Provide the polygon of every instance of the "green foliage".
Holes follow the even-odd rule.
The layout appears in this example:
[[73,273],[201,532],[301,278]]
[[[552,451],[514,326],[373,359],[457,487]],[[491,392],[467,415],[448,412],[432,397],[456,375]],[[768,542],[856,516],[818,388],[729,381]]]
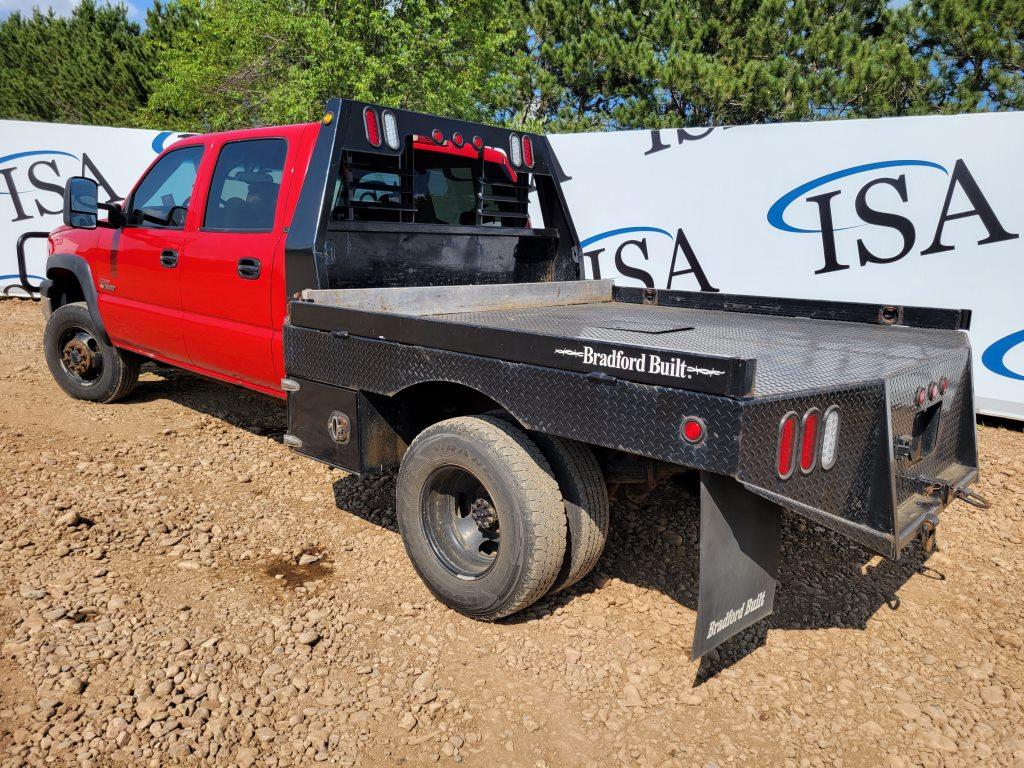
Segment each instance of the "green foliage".
[[1024,97],[1024,0],[914,0],[899,9],[886,0],[373,0],[156,0],[142,28],[128,19],[126,8],[85,0],[67,19],[44,13],[14,14],[0,24],[0,117],[205,130],[317,119],[327,97],[346,96],[459,117],[495,121],[546,131],[760,122],[1022,108]]
[[931,2],[915,0],[907,11],[919,24],[913,38],[915,54],[932,65],[937,88],[929,104],[944,112],[958,112],[993,109],[1021,109],[1024,105],[1024,2],[1020,0],[938,0]]
[[516,30],[509,18],[494,14],[493,3],[482,0],[447,2],[433,0],[179,0],[195,20],[193,26],[179,30],[157,58],[158,77],[144,117],[148,123],[198,129],[212,129],[317,119],[327,97],[341,95],[466,118],[488,118],[488,92],[508,79]]
[[84,0],[67,19],[35,11],[27,19],[16,12],[0,23],[0,118],[6,118],[120,126],[133,124],[136,111],[147,101],[151,70],[140,27],[128,20],[126,6],[97,5],[91,0]]

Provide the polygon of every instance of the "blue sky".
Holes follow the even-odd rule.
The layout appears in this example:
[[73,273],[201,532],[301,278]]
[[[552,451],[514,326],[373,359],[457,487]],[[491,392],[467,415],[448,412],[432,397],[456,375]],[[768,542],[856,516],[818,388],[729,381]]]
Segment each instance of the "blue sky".
[[[23,15],[31,14],[33,8],[38,6],[42,9],[51,8],[60,16],[68,15],[81,0],[0,0],[0,19],[6,18],[14,11],[21,11]],[[150,4],[150,0],[133,0],[129,2],[125,0],[124,4],[129,8],[129,17],[136,21],[144,21],[145,10]]]

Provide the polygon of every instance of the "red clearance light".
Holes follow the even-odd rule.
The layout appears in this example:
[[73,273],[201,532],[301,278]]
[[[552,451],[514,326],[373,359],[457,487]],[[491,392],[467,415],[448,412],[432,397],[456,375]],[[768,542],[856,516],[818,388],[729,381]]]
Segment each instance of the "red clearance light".
[[439,129],[434,129],[432,133],[432,139],[438,144],[444,144],[444,139],[443,132]]
[[820,419],[820,413],[817,408],[812,408],[805,413],[802,424],[800,447],[800,469],[805,474],[809,474],[814,468],[817,462]]
[[777,473],[781,479],[787,479],[792,475],[795,468],[795,452],[797,440],[798,418],[796,412],[789,412],[782,419],[779,426],[777,461]]
[[694,444],[703,441],[705,434],[705,428],[703,420],[697,417],[688,417],[683,420],[680,432],[683,439],[687,442]]
[[939,390],[941,394],[945,394],[948,389],[950,383],[947,377],[943,377],[939,383]]
[[915,401],[918,406],[922,406],[926,401],[927,396],[925,388],[922,387],[917,390],[915,397]]
[[363,112],[365,132],[367,140],[372,146],[377,147],[381,146],[381,135],[376,111],[370,107],[366,107]]
[[526,166],[532,168],[534,165],[534,157],[532,147],[532,141],[528,136],[523,136],[522,141],[522,153],[524,162]]
[[939,386],[935,382],[931,382],[928,389],[929,399],[932,400],[936,400],[939,395]]
[[472,140],[472,144],[475,149],[480,150],[484,148],[484,142],[482,138],[478,136],[474,136]]
[[464,145],[464,139],[461,133],[455,132],[452,137],[452,142],[455,147],[460,148]]

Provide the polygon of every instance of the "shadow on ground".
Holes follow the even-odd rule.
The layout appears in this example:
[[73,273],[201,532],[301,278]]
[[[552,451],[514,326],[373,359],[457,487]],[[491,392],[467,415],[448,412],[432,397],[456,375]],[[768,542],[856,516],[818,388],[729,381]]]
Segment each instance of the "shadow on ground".
[[[728,640],[703,659],[695,684],[699,684],[765,644],[768,629],[865,628],[868,620],[879,610],[896,610],[899,606],[898,590],[918,571],[934,579],[943,575],[924,565],[924,555],[916,544],[907,549],[900,561],[883,560],[835,533],[785,512],[779,583],[773,615]],[[596,589],[600,577],[614,578],[660,592],[696,612],[698,591],[699,515],[695,482],[684,475],[662,486],[642,501],[619,501],[612,503],[612,526],[608,545],[593,574],[566,591],[540,601],[523,614],[503,620],[508,623],[545,616],[578,596]],[[178,370],[146,367],[159,378],[142,382],[131,399],[138,402],[165,398],[255,434],[280,440],[288,425],[284,402],[207,380]],[[394,470],[358,477],[349,475],[336,480],[333,487],[336,506],[397,534],[394,506]]]

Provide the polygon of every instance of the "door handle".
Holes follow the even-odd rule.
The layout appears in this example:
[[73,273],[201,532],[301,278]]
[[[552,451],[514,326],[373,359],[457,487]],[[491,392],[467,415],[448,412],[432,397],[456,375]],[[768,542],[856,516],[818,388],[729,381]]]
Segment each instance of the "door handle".
[[177,267],[179,255],[177,251],[172,249],[164,249],[160,255],[160,264],[165,268],[172,268]]
[[237,273],[242,279],[254,280],[259,278],[261,269],[261,265],[259,260],[254,258],[240,258],[237,264]]

